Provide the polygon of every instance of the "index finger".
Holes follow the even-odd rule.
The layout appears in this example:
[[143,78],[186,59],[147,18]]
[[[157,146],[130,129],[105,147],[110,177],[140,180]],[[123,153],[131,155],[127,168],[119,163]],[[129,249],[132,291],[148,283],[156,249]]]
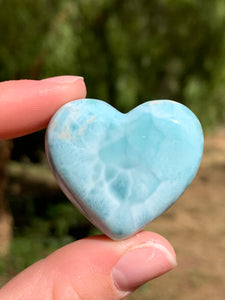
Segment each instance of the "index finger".
[[70,101],[87,97],[86,96],[86,89],[84,81],[82,77],[74,76],[60,76],[39,80],[16,80],[1,82],[0,85],[0,139],[8,139],[28,134],[39,130],[47,126],[48,123],[53,114],[64,104]]

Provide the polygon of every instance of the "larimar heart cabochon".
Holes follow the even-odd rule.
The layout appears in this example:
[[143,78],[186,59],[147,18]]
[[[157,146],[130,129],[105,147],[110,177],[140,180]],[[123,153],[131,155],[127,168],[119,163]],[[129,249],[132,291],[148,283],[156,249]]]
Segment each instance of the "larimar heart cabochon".
[[199,167],[203,151],[204,140],[201,126],[199,120],[188,108],[181,104],[170,100],[162,100],[150,101],[140,105],[126,114],[121,113],[104,101],[92,99],[81,99],[69,103],[60,108],[50,121],[46,135],[46,150],[49,162],[55,176],[60,186],[72,203],[100,230],[113,239],[124,239],[140,231],[143,227],[161,214],[177,200],[192,181]]

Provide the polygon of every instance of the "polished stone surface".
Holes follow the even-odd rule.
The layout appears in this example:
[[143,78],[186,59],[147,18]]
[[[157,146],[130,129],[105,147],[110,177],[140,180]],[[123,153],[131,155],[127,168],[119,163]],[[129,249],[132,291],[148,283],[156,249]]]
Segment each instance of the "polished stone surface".
[[177,200],[192,181],[198,169],[202,157],[204,140],[201,126],[195,115],[186,107],[181,104],[168,100],[149,101],[137,107],[126,114],[121,113],[105,102],[92,99],[83,99],[71,102],[63,106],[54,116],[49,124],[46,136],[46,148],[49,161],[53,171],[62,189],[68,197],[90,221],[111,238],[116,239],[126,238],[136,233],[146,225],[161,214]]

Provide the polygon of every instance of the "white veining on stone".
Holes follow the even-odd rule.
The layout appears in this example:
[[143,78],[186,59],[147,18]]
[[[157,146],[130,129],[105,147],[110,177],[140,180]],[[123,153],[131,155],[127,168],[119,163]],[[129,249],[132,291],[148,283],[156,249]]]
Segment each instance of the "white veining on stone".
[[46,146],[50,162],[62,188],[73,203],[79,207],[92,222],[108,235],[114,238],[124,238],[135,233],[158,216],[175,202],[191,182],[197,171],[201,159],[203,148],[203,136],[200,123],[193,113],[184,106],[173,101],[162,100],[144,103],[126,114],[122,114],[103,101],[90,99],[74,101],[63,106],[56,114],[51,121],[47,131]]

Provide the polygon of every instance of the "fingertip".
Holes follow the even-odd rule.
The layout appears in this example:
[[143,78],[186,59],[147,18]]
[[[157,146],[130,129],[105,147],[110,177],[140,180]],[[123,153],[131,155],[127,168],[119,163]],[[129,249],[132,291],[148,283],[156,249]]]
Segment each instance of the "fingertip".
[[[176,267],[176,254],[171,244],[162,236],[153,232],[143,231],[125,240],[118,241],[114,241],[103,235],[89,237],[69,245],[57,251],[47,259],[47,264],[56,266],[56,262],[64,261],[61,265],[60,269],[63,273],[74,274],[74,270],[78,271],[80,280],[73,283],[76,291],[86,299],[88,299],[93,291],[100,297],[101,293],[105,295],[108,294],[114,295],[111,299],[120,299],[129,294],[146,282],[164,274]],[[85,278],[89,280],[90,292],[86,291]],[[79,256],[79,260],[71,260],[73,256],[74,258]]]
[[142,232],[133,237],[135,243],[129,247],[114,266],[112,270],[112,277],[116,288],[124,294],[127,295],[131,293],[136,289],[145,283],[153,279],[166,273],[178,265],[177,264],[175,252],[173,248],[169,242],[164,238],[158,234],[151,232]]
[[170,242],[164,237],[161,235],[157,233],[149,231],[142,231],[136,234],[136,238],[139,240],[141,245],[142,245],[149,242],[150,241],[155,243],[161,245],[166,248],[171,255],[173,257],[175,266],[177,265],[176,258],[176,254],[174,249]]
[[0,139],[7,139],[17,137],[37,131],[46,127],[50,119],[53,115],[61,106],[70,101],[87,97],[86,96],[86,87],[83,78],[78,76],[59,76],[37,81],[33,80],[24,80],[1,82],[0,85]]

